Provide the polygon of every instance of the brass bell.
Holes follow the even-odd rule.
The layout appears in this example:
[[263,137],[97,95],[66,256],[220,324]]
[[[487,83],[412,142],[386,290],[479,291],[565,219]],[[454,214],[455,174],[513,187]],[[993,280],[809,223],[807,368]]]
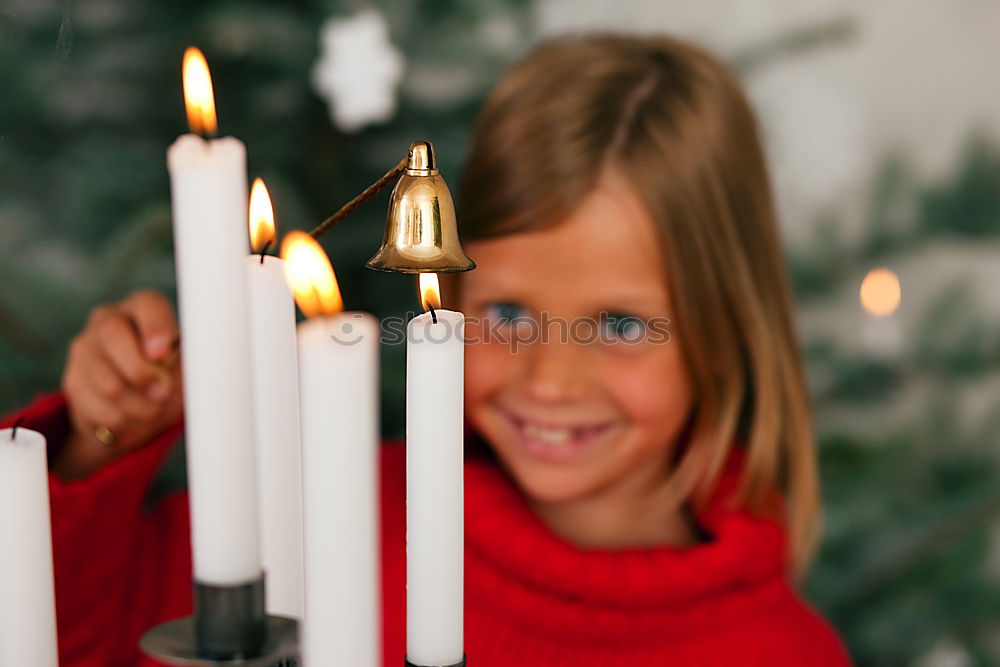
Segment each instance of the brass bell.
[[405,273],[435,272],[440,273],[464,272],[475,268],[475,264],[466,254],[459,240],[455,210],[450,191],[437,170],[433,145],[426,141],[415,141],[410,145],[407,166],[392,192],[383,241],[379,251],[366,263],[367,267],[378,270]]

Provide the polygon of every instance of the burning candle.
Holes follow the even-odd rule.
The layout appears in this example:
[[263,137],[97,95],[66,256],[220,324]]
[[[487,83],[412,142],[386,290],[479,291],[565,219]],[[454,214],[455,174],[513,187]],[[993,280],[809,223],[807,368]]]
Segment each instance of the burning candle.
[[284,239],[281,252],[295,300],[308,319],[298,326],[298,341],[304,530],[305,607],[300,644],[304,665],[314,667],[347,663],[361,667],[381,665],[379,597],[380,558],[378,549],[377,472],[378,422],[377,417],[378,338],[379,326],[370,314],[343,312],[339,290],[330,262],[315,240],[305,234],[293,232]]
[[55,606],[46,449],[46,440],[39,432],[16,427],[0,430],[0,533],[8,537],[0,553],[0,665],[28,665],[40,667],[57,667],[57,652]]
[[422,305],[430,311],[414,317],[408,324],[406,386],[407,532],[407,658],[413,665],[452,665],[463,660],[463,573],[464,567],[463,414],[464,314],[441,309],[437,275],[422,273],[419,278]]
[[180,136],[166,153],[170,175],[176,269],[183,357],[188,485],[190,494],[194,575],[197,582],[210,585],[236,585],[260,578],[261,570],[257,509],[255,452],[253,426],[246,258],[249,250],[245,229],[247,212],[246,157],[244,144],[233,137],[210,140],[202,137],[215,135],[216,123],[211,80],[205,60],[197,49],[189,49],[184,58],[184,90],[190,128],[197,133]]
[[261,552],[265,573],[267,613],[301,619],[303,608],[302,544],[301,456],[295,314],[293,298],[284,274],[284,260],[264,254],[276,239],[273,208],[264,182],[258,178],[252,185],[249,206],[250,244],[254,254],[247,259],[246,271],[249,285],[249,305],[258,473]]

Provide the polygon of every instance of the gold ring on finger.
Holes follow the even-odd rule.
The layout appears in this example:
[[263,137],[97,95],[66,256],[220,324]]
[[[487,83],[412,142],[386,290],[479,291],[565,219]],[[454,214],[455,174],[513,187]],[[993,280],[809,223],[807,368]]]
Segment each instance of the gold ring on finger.
[[115,444],[117,440],[117,435],[108,427],[100,424],[95,430],[94,435],[98,441],[107,446],[111,446]]

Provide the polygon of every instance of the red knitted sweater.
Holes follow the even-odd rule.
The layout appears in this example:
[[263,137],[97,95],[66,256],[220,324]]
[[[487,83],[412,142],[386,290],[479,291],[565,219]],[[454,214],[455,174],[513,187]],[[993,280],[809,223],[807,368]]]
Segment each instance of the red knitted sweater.
[[[472,459],[466,462],[466,602],[465,641],[470,667],[562,667],[658,665],[684,666],[841,667],[849,664],[847,653],[831,628],[795,595],[786,582],[783,533],[778,524],[727,508],[724,501],[739,481],[738,464],[731,463],[708,510],[697,518],[711,540],[687,549],[664,547],[615,551],[581,550],[555,536],[535,517],[509,479],[493,462]],[[50,474],[50,482],[60,663],[62,667],[147,667],[160,664],[139,655],[138,636],[152,625],[192,612],[188,498],[182,491],[166,497],[153,508],[144,508],[142,501],[161,461],[182,430],[178,425],[81,482],[63,483]],[[382,448],[381,496],[384,617],[384,665],[401,665],[405,650],[405,449],[389,443]],[[26,416],[25,426],[45,433],[51,446],[64,440],[68,427],[64,400],[59,395],[44,397],[27,409],[2,421],[5,426],[17,416]]]

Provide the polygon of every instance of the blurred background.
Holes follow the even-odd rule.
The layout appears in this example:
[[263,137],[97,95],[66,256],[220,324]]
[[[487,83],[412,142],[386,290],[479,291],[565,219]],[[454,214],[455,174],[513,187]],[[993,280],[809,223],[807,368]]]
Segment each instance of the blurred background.
[[[7,410],[57,386],[66,346],[93,306],[147,286],[174,293],[165,147],[186,128],[179,67],[185,46],[200,45],[213,71],[221,132],[247,141],[250,175],[266,178],[281,230],[309,229],[398,161],[413,138],[429,138],[437,147],[443,173],[455,188],[474,113],[505,67],[544,37],[583,30],[664,31],[693,39],[713,50],[740,73],[761,118],[774,177],[820,441],[826,522],[822,552],[805,588],[809,599],[839,628],[859,666],[965,667],[1000,664],[1000,449],[1000,115],[995,65],[1000,55],[1000,3],[969,0],[938,2],[835,0],[545,0],[299,1],[0,0],[0,410]],[[361,267],[380,242],[386,192],[324,238],[349,307],[395,316],[418,307],[413,278],[369,272]],[[383,427],[390,436],[402,432],[402,348],[383,350]]]

